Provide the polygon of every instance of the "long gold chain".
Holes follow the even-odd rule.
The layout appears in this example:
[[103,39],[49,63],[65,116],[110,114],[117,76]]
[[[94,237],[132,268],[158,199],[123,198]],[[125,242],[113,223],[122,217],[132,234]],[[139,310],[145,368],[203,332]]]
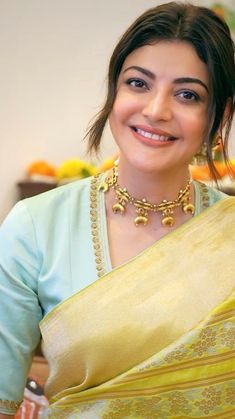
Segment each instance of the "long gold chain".
[[194,214],[195,208],[193,204],[189,202],[191,180],[188,181],[186,187],[178,192],[178,197],[174,200],[163,200],[158,204],[148,202],[145,198],[139,199],[131,196],[128,192],[126,188],[122,188],[118,183],[118,169],[116,164],[112,169],[112,174],[106,178],[104,182],[100,185],[99,190],[106,192],[111,188],[113,188],[115,192],[117,202],[112,206],[112,209],[115,214],[119,213],[123,214],[125,213],[127,204],[132,204],[135,208],[137,216],[134,219],[135,226],[146,225],[149,220],[149,212],[160,212],[162,216],[162,225],[171,227],[175,224],[174,213],[174,209],[180,206],[185,214]]

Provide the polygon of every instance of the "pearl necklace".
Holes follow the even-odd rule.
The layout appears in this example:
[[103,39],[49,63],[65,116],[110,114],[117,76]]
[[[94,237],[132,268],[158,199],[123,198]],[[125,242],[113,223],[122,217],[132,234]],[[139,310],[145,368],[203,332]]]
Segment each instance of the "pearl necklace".
[[120,213],[120,214],[124,215],[128,204],[134,205],[137,216],[134,219],[134,223],[137,228],[140,225],[146,225],[149,221],[149,212],[160,212],[162,217],[161,225],[170,227],[174,225],[175,221],[174,216],[174,209],[180,206],[185,214],[194,214],[195,208],[193,204],[189,202],[190,194],[190,188],[191,180],[188,181],[185,188],[180,190],[176,199],[168,201],[164,199],[158,204],[148,202],[145,198],[139,199],[131,196],[126,189],[119,186],[118,181],[118,168],[116,163],[112,170],[112,174],[106,178],[104,182],[99,187],[99,191],[107,192],[111,188],[113,188],[116,196],[116,203],[112,207],[112,211],[116,214]]

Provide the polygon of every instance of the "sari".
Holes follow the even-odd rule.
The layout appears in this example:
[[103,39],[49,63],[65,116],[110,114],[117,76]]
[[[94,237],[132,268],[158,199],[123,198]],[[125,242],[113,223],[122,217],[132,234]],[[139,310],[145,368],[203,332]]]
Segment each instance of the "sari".
[[44,344],[44,349],[51,371],[46,387],[46,392],[50,400],[49,418],[98,418],[111,419],[128,418],[132,419],[145,418],[235,418],[235,265],[234,250],[235,198],[227,198],[220,201],[163,238],[136,257],[105,275],[94,283],[55,307],[42,321],[40,325]]

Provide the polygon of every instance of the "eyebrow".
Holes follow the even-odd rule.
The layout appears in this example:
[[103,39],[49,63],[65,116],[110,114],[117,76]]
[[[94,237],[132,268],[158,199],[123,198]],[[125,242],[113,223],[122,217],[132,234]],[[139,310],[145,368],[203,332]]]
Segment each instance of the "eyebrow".
[[204,87],[207,92],[209,93],[209,90],[206,84],[199,79],[198,78],[188,77],[181,77],[183,78],[178,78],[174,80],[175,85],[176,84],[185,83],[195,83],[199,84]]
[[151,71],[139,66],[131,66],[127,68],[122,72],[124,73],[129,70],[133,69],[138,71],[149,77],[150,79],[155,80],[156,76],[155,78],[154,72],[153,74]]
[[[175,84],[190,83],[195,83],[199,84],[204,87],[207,92],[209,93],[209,90],[207,86],[204,82],[197,78],[191,77],[183,77],[173,80],[174,85]],[[131,66],[127,68],[122,72],[124,73],[129,70],[133,69],[138,71],[150,78],[151,80],[155,80],[156,78],[155,74],[151,72],[151,71],[139,66]]]

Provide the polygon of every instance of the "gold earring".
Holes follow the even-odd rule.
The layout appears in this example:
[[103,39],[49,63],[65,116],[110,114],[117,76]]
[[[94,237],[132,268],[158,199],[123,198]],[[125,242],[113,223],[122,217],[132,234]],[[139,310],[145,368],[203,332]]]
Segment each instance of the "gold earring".
[[196,165],[204,165],[206,163],[207,159],[207,146],[206,142],[203,142],[199,151],[195,155],[193,159],[193,164]]
[[223,136],[220,135],[216,136],[213,140],[212,145],[213,143],[213,147],[216,147],[221,145],[222,141],[222,137]]
[[222,161],[224,159],[223,148],[223,140],[221,136],[222,135],[217,135],[214,140],[213,153],[213,160],[220,161]]

